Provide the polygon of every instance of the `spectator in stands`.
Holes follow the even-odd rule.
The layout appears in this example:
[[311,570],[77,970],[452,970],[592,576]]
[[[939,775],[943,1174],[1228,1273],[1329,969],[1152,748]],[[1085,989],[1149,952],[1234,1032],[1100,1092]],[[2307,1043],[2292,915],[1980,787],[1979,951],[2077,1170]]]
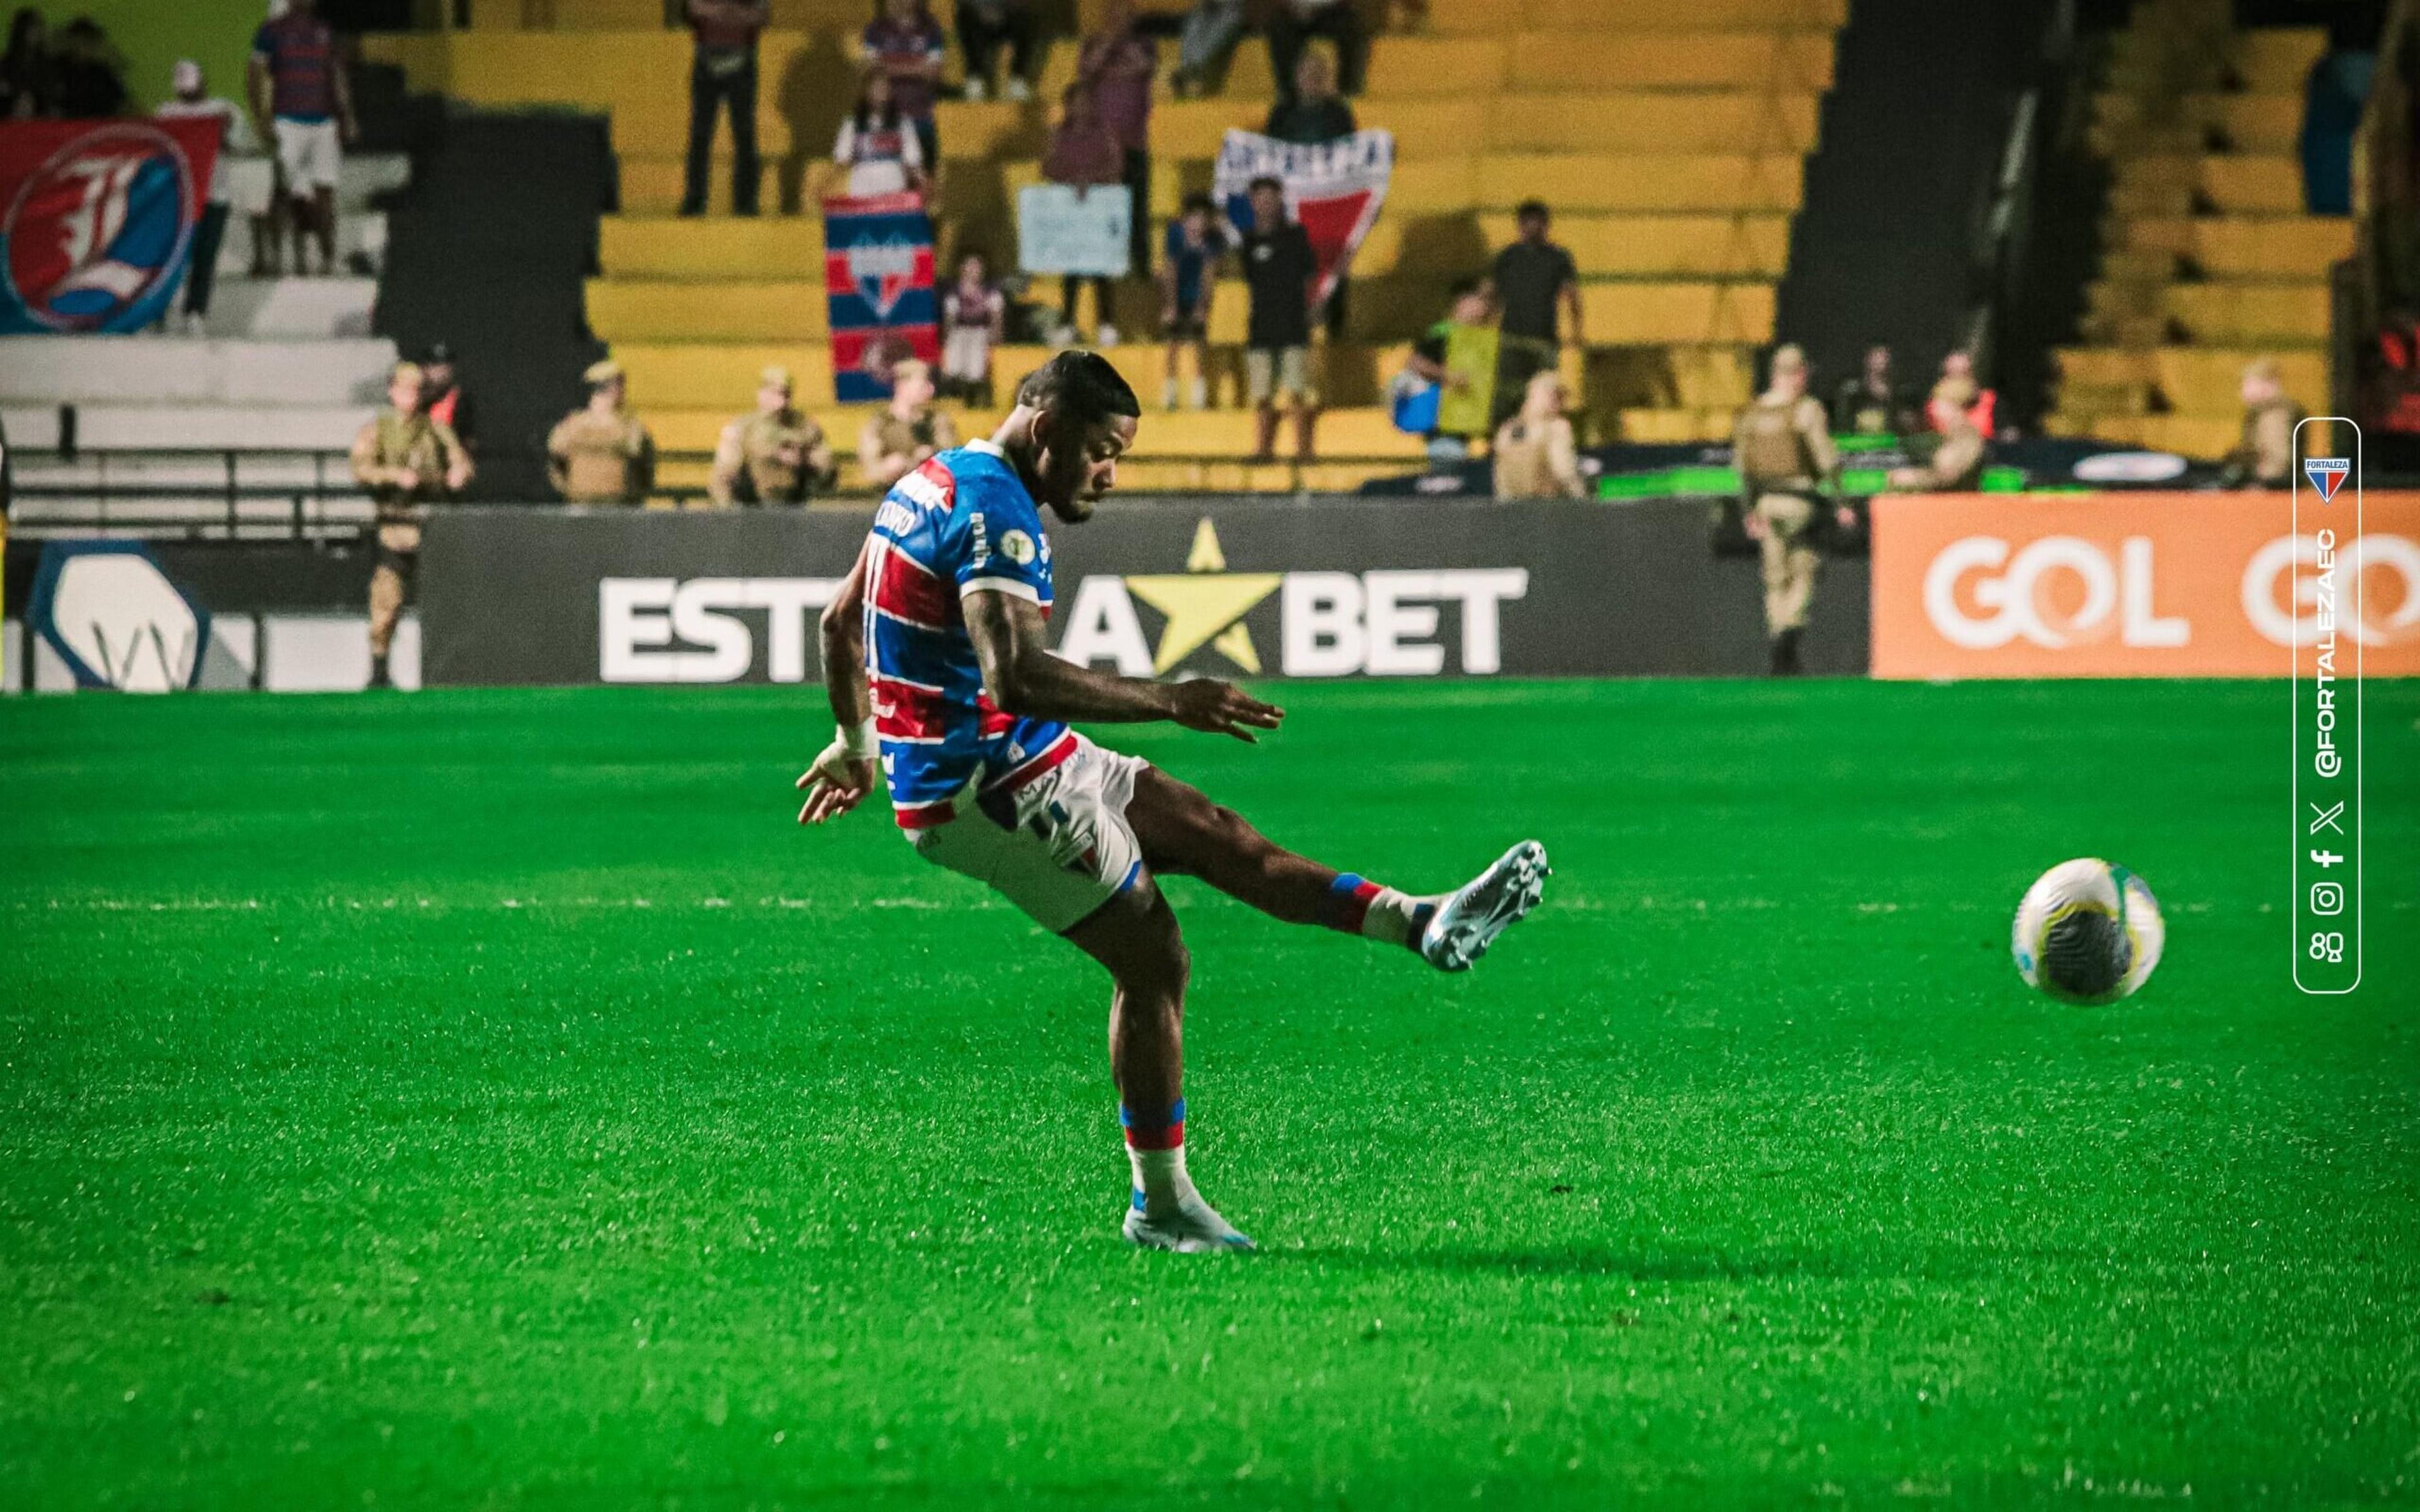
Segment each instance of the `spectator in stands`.
[[[1353,134],[1358,127],[1351,105],[1334,91],[1334,73],[1324,52],[1315,49],[1303,52],[1294,70],[1292,93],[1282,94],[1273,105],[1264,125],[1264,134],[1295,145],[1319,146]],[[1341,270],[1333,281],[1324,310],[1325,324],[1331,339],[1341,339],[1344,332],[1350,296],[1349,280]]]
[[458,496],[473,476],[473,462],[449,428],[427,413],[423,371],[408,362],[395,366],[388,388],[389,404],[361,428],[351,448],[350,460],[355,480],[374,500],[377,554],[368,597],[371,687],[391,687],[388,659],[396,623],[415,586],[422,523],[428,503]]
[[1265,175],[1249,184],[1253,227],[1241,238],[1240,249],[1249,298],[1246,363],[1248,393],[1257,414],[1256,462],[1273,462],[1279,424],[1278,394],[1286,394],[1295,414],[1299,459],[1311,460],[1319,398],[1308,374],[1311,286],[1317,271],[1316,257],[1306,231],[1289,217],[1281,180]]
[[2307,413],[2284,393],[2279,366],[2273,358],[2262,358],[2248,365],[2242,375],[2240,393],[2244,410],[2239,442],[2225,459],[2223,481],[2231,487],[2289,488],[2293,481],[2294,453],[2293,431]]
[[695,39],[690,85],[690,111],[681,216],[702,216],[708,193],[711,154],[719,113],[728,108],[734,149],[732,198],[734,215],[752,216],[757,214],[760,168],[756,133],[759,82],[756,41],[770,20],[768,0],[685,0],[684,18]]
[[887,75],[898,109],[919,139],[920,156],[926,172],[938,175],[941,162],[933,111],[947,46],[944,35],[926,8],[924,0],[882,0],[882,11],[865,29],[861,38],[861,60],[868,72]]
[[38,118],[54,114],[54,84],[46,23],[40,11],[30,6],[20,8],[12,16],[5,55],[0,54],[0,120]]
[[1406,365],[1411,372],[1441,388],[1436,426],[1428,433],[1429,455],[1435,462],[1458,462],[1469,456],[1472,442],[1488,434],[1500,360],[1500,334],[1496,324],[1496,311],[1484,282],[1474,278],[1458,281],[1451,288],[1448,316],[1432,325],[1413,347]]
[[1004,85],[1005,99],[1021,103],[1031,100],[1033,55],[1039,29],[1027,0],[959,0],[954,16],[965,64],[964,98],[977,102],[985,99],[990,91],[996,57],[1004,45],[1010,51],[1009,70]]
[[1320,36],[1333,42],[1338,52],[1342,91],[1348,96],[1361,93],[1367,44],[1362,25],[1350,0],[1276,0],[1268,24],[1268,45],[1273,75],[1282,92],[1290,88],[1308,40]]
[[969,252],[960,257],[956,279],[944,293],[941,301],[942,347],[941,390],[974,404],[988,406],[992,402],[991,365],[993,347],[1004,340],[1007,302],[1002,291],[988,279],[985,260],[980,253]]
[[1911,395],[1894,380],[1892,353],[1888,346],[1875,345],[1867,349],[1861,373],[1843,381],[1836,393],[1831,423],[1836,433],[1902,436],[1914,434],[1922,424]]
[[322,273],[334,274],[335,258],[335,194],[341,164],[341,145],[357,137],[348,82],[329,27],[316,15],[316,0],[291,0],[286,12],[264,23],[256,34],[249,68],[250,95],[262,139],[273,143],[282,181],[282,200],[293,224],[296,274],[306,272],[306,239],[317,238]]
[[708,495],[716,504],[802,504],[814,491],[831,487],[838,471],[820,424],[793,407],[790,371],[777,364],[762,371],[754,411],[726,424],[720,433],[709,477]]
[[1759,544],[1762,563],[1765,623],[1770,643],[1770,670],[1775,676],[1793,675],[1802,670],[1798,645],[1809,615],[1821,558],[1813,543],[1822,516],[1822,490],[1834,475],[1837,458],[1822,404],[1807,395],[1807,373],[1803,352],[1788,344],[1774,353],[1768,389],[1741,411],[1734,428],[1733,457],[1741,477],[1746,532]]
[[[1076,187],[1080,192],[1092,187],[1120,184],[1125,172],[1125,152],[1117,135],[1098,112],[1093,88],[1079,81],[1064,92],[1063,116],[1052,133],[1041,169],[1047,181]],[[1070,273],[1063,277],[1063,323],[1058,336],[1063,344],[1076,339],[1079,287],[1088,283],[1094,290],[1098,345],[1114,347],[1121,336],[1114,323],[1111,279]]]
[[1927,425],[1915,433],[1920,445],[1925,429],[1934,433],[1931,455],[1922,464],[1893,469],[1887,478],[1894,489],[1931,492],[1968,492],[1979,486],[1987,439],[1975,424],[1970,413],[1975,389],[1970,378],[1944,378],[1931,403]]
[[1171,412],[1177,409],[1182,353],[1190,348],[1195,373],[1187,391],[1187,408],[1199,410],[1207,405],[1207,330],[1215,291],[1215,270],[1228,248],[1226,232],[1209,194],[1198,192],[1187,195],[1180,216],[1169,224],[1158,277],[1161,293],[1161,327],[1166,347],[1162,406]]
[[1305,52],[1294,69],[1292,92],[1282,94],[1273,104],[1264,123],[1263,134],[1292,144],[1316,146],[1356,133],[1358,124],[1351,105],[1336,92],[1334,72],[1324,53],[1315,50]]
[[1078,58],[1078,82],[1090,87],[1102,123],[1116,139],[1122,153],[1120,180],[1130,191],[1130,272],[1137,277],[1150,276],[1150,171],[1149,131],[1153,83],[1157,68],[1156,44],[1136,29],[1132,0],[1104,0],[1099,28],[1084,39]]
[[54,72],[56,115],[70,119],[98,119],[116,116],[124,111],[129,99],[124,78],[126,60],[109,39],[104,30],[89,17],[78,17],[64,27],[49,57]]
[[210,301],[221,247],[232,207],[230,158],[257,155],[259,148],[244,111],[230,100],[208,95],[202,66],[190,59],[178,62],[172,70],[172,98],[154,112],[162,119],[214,119],[220,131],[219,153],[208,189],[205,207],[194,229],[184,291],[182,323],[188,333],[200,334]]
[[465,452],[476,458],[478,448],[477,422],[473,403],[459,381],[455,357],[447,344],[440,341],[431,347],[422,362],[427,409],[433,419],[445,425],[461,444]]
[[656,449],[651,435],[638,420],[627,412],[627,379],[619,363],[607,360],[593,364],[582,374],[588,395],[583,407],[571,412],[551,430],[547,445],[550,479],[566,502],[639,504],[653,486]]
[[869,73],[861,83],[860,100],[854,112],[844,120],[835,140],[833,160],[847,169],[846,190],[850,196],[861,197],[923,190],[927,183],[922,140],[897,106],[894,87],[889,75],[877,70]]
[[1564,412],[1565,393],[1559,373],[1545,370],[1531,376],[1521,409],[1496,431],[1493,452],[1496,496],[1501,501],[1539,499],[1581,499],[1587,495],[1579,471],[1574,429]]
[[1244,0],[1197,0],[1184,18],[1178,42],[1178,65],[1171,78],[1171,88],[1179,99],[1190,98],[1211,91],[1222,84],[1227,63],[1245,28]]
[[955,427],[949,414],[933,409],[936,388],[926,363],[912,359],[899,363],[893,370],[893,393],[887,406],[865,421],[859,441],[859,460],[864,483],[877,492],[887,491],[899,479],[939,453],[957,445]]
[[1497,391],[1498,423],[1522,402],[1531,376],[1559,364],[1561,335],[1559,316],[1568,314],[1570,339],[1575,346],[1584,346],[1583,312],[1576,263],[1570,251],[1550,240],[1551,214],[1544,202],[1532,198],[1516,208],[1516,239],[1497,254],[1491,271],[1492,293],[1501,313],[1503,352]]
[[1962,349],[1952,349],[1943,360],[1940,377],[1927,399],[1925,415],[1936,431],[1942,430],[1941,411],[1937,407],[1946,393],[1954,391],[1966,394],[1965,409],[1969,422],[1987,439],[1993,433],[1994,391],[1981,388],[1974,374],[1973,355]]

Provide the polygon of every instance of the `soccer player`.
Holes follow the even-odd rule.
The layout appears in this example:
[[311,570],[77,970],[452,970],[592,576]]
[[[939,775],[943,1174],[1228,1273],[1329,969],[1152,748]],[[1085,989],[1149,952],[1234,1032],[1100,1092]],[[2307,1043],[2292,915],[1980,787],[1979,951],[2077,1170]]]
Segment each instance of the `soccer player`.
[[1279,848],[1234,812],[1141,761],[1099,748],[1067,723],[1163,721],[1249,741],[1280,725],[1284,711],[1213,678],[1167,683],[1106,674],[1054,656],[1044,633],[1052,600],[1052,555],[1040,507],[1072,524],[1091,516],[1135,436],[1140,406],[1126,381],[1097,353],[1062,352],[1027,378],[993,437],[934,455],[902,478],[881,502],[860,557],[820,621],[823,667],[838,734],[797,783],[809,794],[799,819],[820,824],[848,811],[872,789],[878,756],[900,826],[924,859],[987,884],[1110,972],[1110,1054],[1133,1177],[1124,1237],[1139,1246],[1197,1252],[1250,1248],[1249,1242],[1204,1201],[1185,1169],[1181,1023],[1190,960],[1156,876],[1187,873],[1285,922],[1319,925],[1411,949],[1439,970],[1463,971],[1540,900],[1548,865],[1542,845],[1526,840],[1456,891],[1413,896]]

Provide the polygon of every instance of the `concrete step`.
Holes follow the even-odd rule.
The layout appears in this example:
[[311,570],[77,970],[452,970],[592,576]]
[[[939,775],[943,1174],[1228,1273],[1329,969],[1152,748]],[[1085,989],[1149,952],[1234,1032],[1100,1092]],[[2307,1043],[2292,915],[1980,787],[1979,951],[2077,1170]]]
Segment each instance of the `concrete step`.
[[362,338],[369,336],[378,291],[377,280],[366,277],[252,279],[222,277],[214,286],[206,329],[210,339],[252,341],[285,339]]
[[163,336],[0,337],[0,404],[75,403],[116,407],[195,405],[312,408],[376,403],[384,392],[386,373],[397,357],[393,342],[380,338],[297,341],[194,340]]
[[[344,451],[375,409],[367,402],[343,407],[81,403],[74,406],[76,440],[80,450],[255,450]],[[55,451],[61,440],[60,407],[19,402],[0,406],[0,418],[14,447]]]

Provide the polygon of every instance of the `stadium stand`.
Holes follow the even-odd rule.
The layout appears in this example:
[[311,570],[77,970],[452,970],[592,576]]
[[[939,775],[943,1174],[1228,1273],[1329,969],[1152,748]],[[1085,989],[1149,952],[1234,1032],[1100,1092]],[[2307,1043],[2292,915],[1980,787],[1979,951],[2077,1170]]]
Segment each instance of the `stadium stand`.
[[[1244,298],[1239,282],[1222,285],[1214,322],[1214,410],[1155,417],[1125,481],[1129,487],[1334,487],[1419,458],[1420,442],[1393,430],[1379,402],[1415,334],[1441,314],[1448,285],[1511,239],[1512,207],[1534,194],[1556,208],[1555,233],[1580,264],[1590,348],[1564,359],[1598,436],[1656,440],[1720,438],[1748,391],[1753,349],[1772,337],[1774,301],[1846,0],[1457,0],[1433,7],[1423,35],[1376,38],[1359,118],[1397,133],[1398,165],[1386,213],[1355,263],[1349,327],[1326,355],[1320,469],[1245,468],[1251,432],[1238,394]],[[633,398],[670,454],[704,449],[721,421],[746,408],[760,365],[781,360],[802,378],[801,398],[836,438],[853,437],[859,420],[830,402],[817,202],[850,73],[844,48],[867,13],[861,0],[778,0],[761,50],[760,134],[769,169],[767,219],[675,220],[687,121],[688,34],[665,28],[659,0],[473,0],[466,30],[368,38],[365,54],[406,69],[413,87],[485,107],[566,105],[611,115],[621,208],[601,226],[597,275],[587,284],[588,324],[630,372]],[[936,200],[943,262],[959,247],[1011,248],[1016,193],[1037,178],[1046,116],[1040,105],[944,100],[938,117],[945,162]],[[1172,216],[1184,193],[1206,188],[1222,132],[1260,123],[1275,90],[1256,39],[1238,50],[1222,96],[1180,101],[1162,91],[1153,120],[1155,222]],[[1160,391],[1160,349],[1138,340],[1110,355],[1148,398]],[[1149,332],[1156,297],[1133,282],[1121,286],[1120,326]],[[1074,42],[1052,44],[1036,96],[1051,100],[1073,73]],[[1001,392],[1047,353],[1015,346],[1000,353]],[[704,460],[670,460],[665,485],[702,483]]]
[[[54,516],[107,527],[112,505],[157,522],[237,522],[238,532],[292,531],[305,509],[315,521],[353,522],[359,513],[328,492],[350,492],[338,456],[375,405],[396,352],[394,342],[371,335],[378,282],[370,276],[254,279],[244,275],[249,248],[240,236],[223,255],[221,281],[203,338],[149,335],[75,340],[33,335],[0,339],[0,421],[15,447],[16,524],[37,530]],[[409,183],[411,163],[404,154],[362,154],[345,162],[338,198],[348,245],[365,253],[386,245],[384,199]],[[79,486],[92,488],[98,501],[54,495]],[[264,491],[305,489],[306,502]],[[231,485],[262,493],[236,500]]]
[[2244,366],[2261,355],[2277,358],[2288,394],[2317,410],[2328,407],[2329,269],[2353,251],[2350,218],[2305,214],[2297,137],[2304,120],[2305,79],[2328,42],[2323,27],[2235,29],[2224,0],[2143,0],[2115,42],[2108,74],[2096,97],[2093,141],[2112,170],[2102,266],[2089,291],[2081,343],[2059,353],[2062,379],[2046,427],[2052,434],[2124,440],[2196,456],[2217,456],[2234,445],[2242,407],[2237,393]]

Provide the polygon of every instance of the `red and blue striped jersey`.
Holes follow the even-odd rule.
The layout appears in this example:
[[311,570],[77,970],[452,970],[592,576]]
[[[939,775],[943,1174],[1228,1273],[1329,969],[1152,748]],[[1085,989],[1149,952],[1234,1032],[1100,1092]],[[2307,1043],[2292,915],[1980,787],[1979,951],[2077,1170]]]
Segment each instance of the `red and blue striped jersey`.
[[918,829],[952,817],[951,800],[972,781],[986,789],[1017,785],[1064,761],[1077,745],[1064,723],[1023,717],[999,709],[984,692],[978,661],[961,612],[961,594],[970,591],[1008,592],[1037,605],[1047,618],[1052,607],[1051,551],[1036,504],[998,446],[980,440],[930,458],[893,486],[877,510],[868,544],[864,616],[867,670],[885,773],[900,825]]

